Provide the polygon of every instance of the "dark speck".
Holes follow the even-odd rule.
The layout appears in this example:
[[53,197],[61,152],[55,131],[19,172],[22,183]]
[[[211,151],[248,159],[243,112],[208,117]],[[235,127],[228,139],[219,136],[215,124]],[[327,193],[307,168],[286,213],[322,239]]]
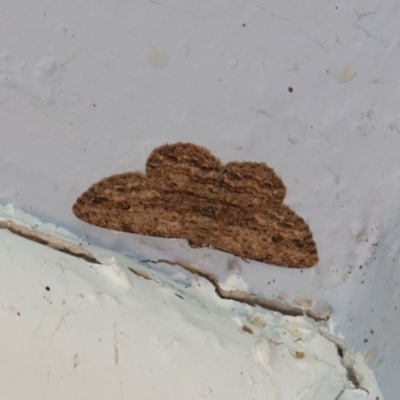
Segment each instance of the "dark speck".
[[96,107],[96,104],[93,104],[93,107]]
[[241,25],[244,27],[246,27],[246,24],[244,23]]
[[292,87],[288,87],[288,90],[291,94],[293,92],[293,88]]
[[21,315],[20,312],[17,312],[17,315],[20,316]]
[[47,290],[45,291],[50,291],[50,287],[48,286],[47,285],[45,289]]
[[363,341],[365,342],[363,343],[367,343],[368,341],[368,339],[366,337]]

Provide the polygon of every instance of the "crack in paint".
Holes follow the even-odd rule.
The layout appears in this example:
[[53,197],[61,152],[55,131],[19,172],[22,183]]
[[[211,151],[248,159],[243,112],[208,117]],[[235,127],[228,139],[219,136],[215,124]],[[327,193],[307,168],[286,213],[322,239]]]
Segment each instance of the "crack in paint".
[[311,310],[298,307],[279,301],[260,297],[256,295],[238,290],[226,290],[221,287],[216,276],[202,269],[180,261],[172,261],[164,259],[154,260],[147,259],[139,261],[142,263],[158,264],[163,263],[174,266],[178,266],[193,274],[194,274],[203,278],[210,282],[214,287],[216,294],[222,299],[232,300],[252,306],[259,306],[262,308],[272,311],[279,312],[285,315],[294,316],[306,316],[316,321],[327,321],[329,316],[317,314]]
[[[322,336],[327,340],[336,345],[342,366],[346,369],[346,376],[349,382],[350,382],[354,385],[355,389],[363,390],[369,394],[369,391],[365,388],[361,386],[363,378],[356,370],[355,363],[351,356],[350,352],[347,350],[343,340],[336,336],[331,333],[321,329],[319,331]],[[344,388],[338,395],[334,400],[339,400],[341,396],[346,388]]]
[[78,258],[81,258],[90,263],[101,264],[89,251],[78,245],[36,230],[32,228],[28,228],[14,223],[10,221],[4,220],[0,222],[0,229],[6,229],[12,233],[27,239],[54,249]]
[[[237,290],[226,290],[221,287],[216,276],[202,269],[180,261],[172,261],[163,259],[157,260],[143,260],[139,262],[152,264],[163,263],[174,266],[178,266],[193,274],[197,275],[207,280],[214,286],[216,294],[222,299],[227,299],[232,300],[253,306],[258,306],[271,311],[279,312],[285,315],[296,316],[306,316],[316,321],[325,321],[329,319],[329,315],[321,315],[310,310],[290,305],[286,303],[271,299],[261,298],[256,295]],[[12,233],[51,248],[92,263],[104,265],[91,253],[84,248],[75,244],[39,231],[16,224],[10,221],[0,221],[0,229],[7,229]],[[147,280],[154,280],[150,275],[145,272],[129,267],[128,268],[131,272]]]

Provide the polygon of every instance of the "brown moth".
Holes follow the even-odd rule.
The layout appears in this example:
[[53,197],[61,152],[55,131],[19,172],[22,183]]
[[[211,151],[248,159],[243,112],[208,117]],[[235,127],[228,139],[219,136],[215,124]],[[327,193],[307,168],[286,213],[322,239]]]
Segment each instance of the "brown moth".
[[265,163],[243,162],[231,162],[224,165],[205,148],[189,143],[176,143],[156,148],[147,159],[146,175],[136,172],[120,174],[103,179],[91,187],[78,198],[73,207],[76,216],[87,223],[114,230],[168,238],[185,238],[192,247],[209,246],[238,256],[284,267],[305,268],[315,265],[318,261],[317,249],[310,230],[304,220],[283,203],[286,191],[283,181]]

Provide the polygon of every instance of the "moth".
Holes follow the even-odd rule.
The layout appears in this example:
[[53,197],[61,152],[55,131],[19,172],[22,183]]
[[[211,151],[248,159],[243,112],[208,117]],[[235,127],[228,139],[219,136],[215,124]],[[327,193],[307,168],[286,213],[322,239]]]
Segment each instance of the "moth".
[[73,212],[80,219],[90,224],[113,230],[167,238],[185,238],[192,247],[210,247],[245,258],[284,267],[309,268],[318,262],[317,249],[310,229],[304,220],[283,203],[286,192],[283,182],[272,169],[262,162],[230,162],[225,165],[205,148],[191,143],[174,143],[156,148],[147,159],[146,173],[132,172],[110,176],[93,185],[78,198],[73,206]]

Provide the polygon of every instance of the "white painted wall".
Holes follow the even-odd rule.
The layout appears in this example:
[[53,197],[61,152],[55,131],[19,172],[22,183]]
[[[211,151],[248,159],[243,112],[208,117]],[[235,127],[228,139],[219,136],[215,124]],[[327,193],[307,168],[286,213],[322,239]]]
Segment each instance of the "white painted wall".
[[314,268],[303,272],[236,260],[250,289],[259,294],[290,299],[312,298],[317,308],[329,303],[347,341],[359,351],[378,352],[372,364],[387,400],[399,391],[400,351],[398,345],[400,305],[399,293],[400,215],[400,95],[398,74],[400,63],[400,5],[395,1],[279,1],[135,0],[97,0],[79,1],[41,0],[36,2],[3,0],[0,18],[0,114],[1,127],[0,168],[1,199],[49,221],[56,222],[97,243],[144,258],[160,256],[185,259],[216,271],[223,280],[227,277],[226,263],[232,256],[206,249],[193,251],[184,242],[113,233],[79,222],[70,211],[76,197],[99,178],[126,171],[143,170],[148,153],[155,147],[167,142],[190,141],[207,147],[225,162],[234,159],[265,161],[282,177],[289,191],[285,202],[308,221],[318,246],[321,262]]

